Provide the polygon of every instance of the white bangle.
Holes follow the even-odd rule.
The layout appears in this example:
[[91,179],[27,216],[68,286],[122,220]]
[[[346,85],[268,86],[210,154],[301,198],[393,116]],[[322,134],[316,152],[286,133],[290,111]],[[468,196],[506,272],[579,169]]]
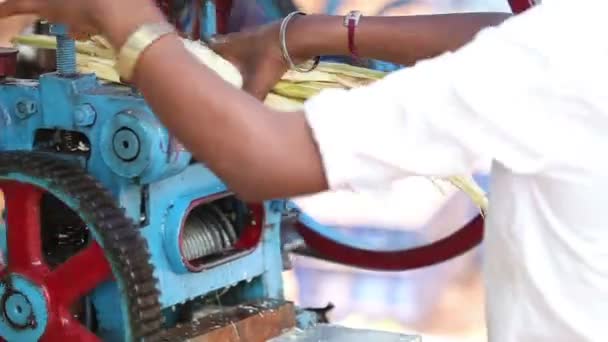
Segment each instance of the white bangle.
[[280,30],[280,43],[283,56],[285,60],[288,64],[290,68],[299,72],[304,73],[310,72],[316,69],[320,62],[320,56],[315,57],[313,61],[313,65],[308,69],[304,69],[296,65],[293,61],[289,54],[287,46],[286,37],[286,33],[289,22],[297,15],[306,15],[305,13],[298,11],[294,11],[285,17],[281,23]]

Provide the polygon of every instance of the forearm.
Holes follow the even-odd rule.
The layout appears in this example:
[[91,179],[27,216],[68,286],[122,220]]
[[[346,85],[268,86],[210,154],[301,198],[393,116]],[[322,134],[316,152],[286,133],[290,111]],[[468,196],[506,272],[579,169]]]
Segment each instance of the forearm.
[[[188,54],[177,39],[164,39],[153,46],[143,55],[139,64],[135,81],[158,116],[164,123],[198,159],[203,161],[234,191],[246,199],[253,200],[267,199],[320,191],[326,188],[324,179],[314,175],[323,175],[318,154],[305,119],[303,113],[278,113],[267,108],[258,100],[223,81],[218,76],[195,60]],[[162,60],[172,60],[173,63],[157,63]]]
[[[257,200],[284,197],[322,191],[327,188],[318,152],[303,113],[281,113],[271,110],[252,96],[230,85],[188,53],[176,35],[164,37],[144,51],[135,70],[134,81],[161,121],[197,159],[203,161],[234,191],[247,200]],[[108,26],[109,37],[115,47],[122,45],[129,33],[138,25],[122,22]],[[153,22],[163,19],[152,14],[144,21]]]
[[[372,58],[407,65],[413,64],[419,60],[434,57],[448,51],[452,51],[459,48],[472,40],[477,33],[484,28],[497,25],[511,16],[507,13],[461,13],[456,14],[392,17],[363,17],[356,30],[355,41],[360,57]],[[343,26],[343,16],[310,15],[296,18],[289,24],[287,32],[287,40],[288,48],[291,54],[308,58],[318,55],[349,55],[347,35],[347,28]]]

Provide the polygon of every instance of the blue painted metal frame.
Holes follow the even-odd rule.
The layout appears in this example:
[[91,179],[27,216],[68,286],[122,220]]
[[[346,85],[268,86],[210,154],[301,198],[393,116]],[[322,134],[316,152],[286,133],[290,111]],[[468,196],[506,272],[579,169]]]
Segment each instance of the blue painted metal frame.
[[[208,197],[226,191],[226,185],[201,163],[190,164],[191,154],[180,147],[157,119],[140,94],[128,88],[100,83],[94,75],[65,75],[55,73],[43,75],[38,81],[26,80],[0,80],[0,151],[20,150],[33,151],[36,132],[41,129],[76,131],[87,137],[91,146],[89,158],[58,155],[63,158],[71,158],[80,163],[113,194],[129,216],[136,222],[140,222],[142,204],[147,208],[148,216],[141,231],[148,241],[159,284],[162,306],[167,308],[243,282],[243,296],[249,298],[282,298],[283,287],[281,274],[283,269],[279,231],[281,215],[280,207],[269,202],[264,204],[265,212],[264,232],[259,246],[252,252],[238,259],[200,273],[181,272],[171,265],[177,262],[175,256],[169,257],[167,231],[176,228],[169,225],[168,216],[172,209],[196,199]],[[117,288],[112,282],[97,288],[91,296],[99,315],[103,339],[115,341],[121,336],[123,322],[116,310],[120,305],[116,295]],[[65,44],[69,50],[59,52],[64,56],[74,53],[70,44]],[[2,234],[0,245],[6,251],[6,235]],[[133,144],[139,145],[139,153],[133,153]],[[120,133],[118,142],[116,133],[126,128],[128,133]],[[131,160],[120,159],[117,154]],[[145,191],[149,196],[142,196]]]
[[209,37],[213,35],[217,32],[216,8],[214,0],[186,0],[178,10],[178,21],[181,28],[186,32],[191,32],[193,29],[195,18],[195,2],[197,1],[202,3],[202,14],[200,32],[201,36],[205,37]]

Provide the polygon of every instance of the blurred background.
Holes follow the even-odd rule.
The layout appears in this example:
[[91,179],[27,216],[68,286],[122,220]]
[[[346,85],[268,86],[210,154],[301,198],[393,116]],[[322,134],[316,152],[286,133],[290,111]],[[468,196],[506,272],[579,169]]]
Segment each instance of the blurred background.
[[506,0],[293,0],[294,4],[300,8],[308,12],[340,14],[344,14],[353,9],[361,10],[365,15],[399,15],[422,14],[474,11],[509,11],[509,7]]

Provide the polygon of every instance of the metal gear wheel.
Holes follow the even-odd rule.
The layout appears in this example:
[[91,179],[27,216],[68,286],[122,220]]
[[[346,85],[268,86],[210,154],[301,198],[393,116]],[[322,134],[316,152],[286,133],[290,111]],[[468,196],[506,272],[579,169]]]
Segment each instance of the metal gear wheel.
[[[80,167],[47,154],[32,152],[0,152],[0,188],[4,194],[6,213],[6,259],[0,272],[0,336],[9,341],[100,341],[99,337],[84,324],[74,312],[74,306],[101,284],[114,279],[120,292],[125,341],[162,341],[163,323],[160,301],[146,240],[107,191]],[[44,218],[40,216],[42,198],[49,195],[54,196],[80,217],[85,224],[91,238],[70,256],[50,263],[46,257],[43,234]]]

